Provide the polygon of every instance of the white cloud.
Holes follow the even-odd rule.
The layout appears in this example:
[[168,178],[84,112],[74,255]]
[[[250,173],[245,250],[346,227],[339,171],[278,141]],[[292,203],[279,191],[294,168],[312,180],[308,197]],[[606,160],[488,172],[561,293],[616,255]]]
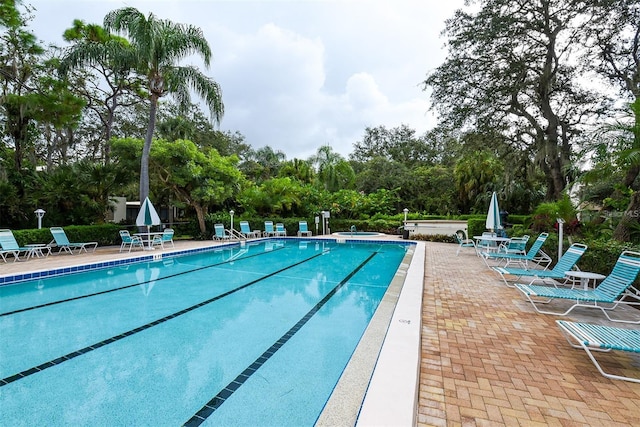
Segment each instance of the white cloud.
[[37,9],[32,27],[38,37],[52,43],[63,44],[61,34],[76,18],[99,24],[107,12],[120,7],[134,6],[144,13],[152,12],[158,17],[201,27],[212,48],[213,58],[208,74],[221,84],[226,111],[221,126],[222,130],[238,131],[246,136],[246,141],[256,148],[266,145],[284,151],[288,158],[306,158],[327,142],[345,157],[352,151],[352,144],[362,138],[366,127],[407,125],[421,133],[432,127],[436,122],[429,109],[428,94],[419,86],[428,71],[438,66],[446,54],[440,49],[444,41],[439,36],[446,18],[463,5],[463,0],[451,0],[447,2],[399,0],[253,1],[206,1],[182,0],[85,2],[81,0],[30,0]]
[[366,110],[375,109],[386,106],[389,100],[381,92],[373,77],[369,74],[362,72],[351,76],[347,82],[346,89],[346,94],[350,105],[357,110]]

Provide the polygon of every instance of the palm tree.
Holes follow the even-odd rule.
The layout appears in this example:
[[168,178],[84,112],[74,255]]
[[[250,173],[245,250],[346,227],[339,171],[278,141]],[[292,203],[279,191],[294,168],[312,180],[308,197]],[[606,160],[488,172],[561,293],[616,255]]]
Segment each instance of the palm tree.
[[316,167],[317,175],[318,185],[325,190],[333,192],[345,188],[353,188],[355,181],[355,173],[349,163],[337,152],[335,152],[329,144],[319,147],[316,153],[309,158],[309,162]]
[[199,28],[183,24],[177,24],[167,20],[158,19],[151,13],[146,17],[134,7],[126,7],[109,12],[104,19],[104,26],[107,30],[126,34],[135,52],[135,69],[146,76],[150,100],[149,119],[141,160],[140,179],[140,201],[144,200],[149,194],[149,156],[155,125],[158,99],[166,95],[172,95],[182,109],[186,109],[190,104],[190,90],[195,91],[206,103],[215,122],[219,123],[223,114],[224,108],[222,101],[221,90],[218,84],[195,67],[178,65],[179,61],[193,54],[201,55],[206,66],[210,66],[211,50],[202,32]]

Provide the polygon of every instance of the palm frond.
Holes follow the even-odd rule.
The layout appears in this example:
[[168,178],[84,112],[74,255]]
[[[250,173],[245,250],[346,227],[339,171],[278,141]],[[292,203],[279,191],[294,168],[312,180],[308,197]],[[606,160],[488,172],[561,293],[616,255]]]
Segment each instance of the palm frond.
[[193,66],[186,66],[182,67],[174,67],[166,77],[169,91],[176,96],[176,100],[180,103],[188,103],[189,99],[185,92],[185,88],[189,88],[204,100],[210,112],[213,121],[219,123],[224,113],[224,105],[222,99],[222,93],[219,84]]

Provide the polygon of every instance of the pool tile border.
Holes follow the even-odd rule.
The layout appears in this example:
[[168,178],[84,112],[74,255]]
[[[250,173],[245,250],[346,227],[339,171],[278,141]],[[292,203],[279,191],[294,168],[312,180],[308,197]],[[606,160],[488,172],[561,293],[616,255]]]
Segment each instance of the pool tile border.
[[79,265],[47,270],[41,270],[13,275],[0,276],[0,286],[15,284],[30,280],[48,278],[89,271],[98,270],[143,262],[147,262],[202,252],[207,252],[226,247],[239,245],[235,242],[230,244],[191,249],[156,254],[152,254],[127,258]]

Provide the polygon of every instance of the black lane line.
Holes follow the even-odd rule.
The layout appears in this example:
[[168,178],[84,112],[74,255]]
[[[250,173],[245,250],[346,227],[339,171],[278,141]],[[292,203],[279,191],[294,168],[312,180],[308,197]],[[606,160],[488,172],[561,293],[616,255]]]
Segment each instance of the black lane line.
[[201,425],[214,412],[268,360],[314,316],[338,291],[345,284],[377,254],[374,252],[346,277],[319,302],[288,331],[282,336],[268,349],[230,383],[226,386],[182,426],[193,427]]
[[73,358],[97,349],[153,327],[202,307],[232,294],[282,272],[307,262],[317,257],[321,256],[325,252],[321,252],[308,258],[252,281],[207,300],[141,326],[105,340],[94,344],[52,360],[5,378],[0,379],[0,387],[1,387],[46,369],[60,364]]
[[[15,310],[3,313],[0,313],[0,317],[19,313],[50,306],[81,299],[105,294],[153,282],[155,282],[171,278],[209,268],[215,267],[233,262],[251,258],[271,253],[269,252],[261,252],[251,255],[222,262],[193,269],[152,280],[145,281],[119,287],[89,294],[65,299]],[[272,252],[278,250],[283,250],[285,247],[274,249]]]

